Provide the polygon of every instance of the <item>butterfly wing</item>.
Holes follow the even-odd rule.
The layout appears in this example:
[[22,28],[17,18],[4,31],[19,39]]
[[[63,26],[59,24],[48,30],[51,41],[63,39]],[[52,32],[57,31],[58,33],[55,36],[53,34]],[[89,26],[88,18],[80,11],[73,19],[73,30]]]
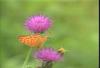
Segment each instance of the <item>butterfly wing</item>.
[[32,39],[32,36],[20,36],[19,39],[20,42],[29,46],[31,46],[35,45],[35,41],[33,37]]
[[19,41],[22,43],[27,45],[31,47],[35,46],[38,47],[42,45],[40,44],[43,44],[47,39],[47,37],[39,35],[40,34],[34,34],[36,35],[31,35],[27,36],[29,35],[19,36]]

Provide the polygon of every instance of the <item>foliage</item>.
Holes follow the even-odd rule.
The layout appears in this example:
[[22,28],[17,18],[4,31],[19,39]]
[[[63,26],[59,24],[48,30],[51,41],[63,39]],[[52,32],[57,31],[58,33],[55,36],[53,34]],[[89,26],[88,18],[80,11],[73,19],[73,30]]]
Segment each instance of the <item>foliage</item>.
[[[64,48],[69,50],[65,56],[65,60],[58,63],[53,67],[56,68],[94,68],[98,68],[98,5],[97,0],[57,0],[52,1],[48,0],[14,0],[0,0],[0,66],[1,66],[0,68],[20,68],[20,67],[23,63],[24,59],[28,49],[30,49],[26,46],[22,46],[21,42],[20,44],[17,38],[20,35],[26,35],[30,33],[23,28],[23,24],[25,20],[28,16],[40,13],[49,16],[53,19],[53,26],[49,31],[47,34],[50,36],[49,41],[47,41],[46,45],[50,46],[51,45],[56,48],[60,47],[64,47]],[[31,58],[29,62],[33,65],[33,68],[34,68],[36,63],[33,61],[37,61]]]

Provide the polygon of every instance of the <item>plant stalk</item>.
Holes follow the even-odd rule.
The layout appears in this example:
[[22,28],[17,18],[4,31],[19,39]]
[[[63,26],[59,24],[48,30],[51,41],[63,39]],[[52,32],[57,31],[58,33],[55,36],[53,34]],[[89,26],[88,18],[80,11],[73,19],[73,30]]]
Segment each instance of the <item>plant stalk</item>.
[[28,60],[29,60],[31,52],[32,52],[32,48],[30,48],[28,52],[24,62],[22,68],[26,68]]
[[40,68],[52,68],[53,64],[51,61],[45,61],[42,63],[42,67]]

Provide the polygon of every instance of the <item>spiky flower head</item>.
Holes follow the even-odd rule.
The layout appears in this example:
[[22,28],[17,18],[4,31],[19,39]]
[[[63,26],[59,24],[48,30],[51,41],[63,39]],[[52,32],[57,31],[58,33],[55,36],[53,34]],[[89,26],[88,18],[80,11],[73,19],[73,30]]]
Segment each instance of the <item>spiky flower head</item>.
[[32,16],[27,19],[25,23],[26,28],[32,32],[39,33],[45,32],[47,29],[48,31],[48,29],[51,25],[51,20],[47,17],[42,15],[38,15],[36,16]]
[[57,61],[61,59],[62,57],[57,51],[52,48],[42,48],[44,49],[40,49],[39,51],[35,53],[35,58],[45,61]]

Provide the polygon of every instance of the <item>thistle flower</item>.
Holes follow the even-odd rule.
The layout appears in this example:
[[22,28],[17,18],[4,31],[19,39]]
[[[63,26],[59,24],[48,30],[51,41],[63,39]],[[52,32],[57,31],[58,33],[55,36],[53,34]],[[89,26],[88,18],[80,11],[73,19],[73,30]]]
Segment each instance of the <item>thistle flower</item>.
[[58,52],[51,48],[44,48],[35,53],[35,58],[45,61],[52,61],[50,62],[54,61],[57,61],[61,59],[62,57]]
[[33,35],[28,35],[30,36],[24,35],[25,36],[20,36],[19,39],[21,43],[25,44],[30,47],[41,47],[42,44],[46,42],[47,38],[47,36],[43,36],[39,34],[35,34]]
[[26,20],[25,24],[26,28],[32,32],[39,33],[45,32],[47,29],[48,31],[48,29],[51,25],[51,20],[47,17],[40,15],[36,15],[38,16],[34,16],[28,17],[30,18]]

